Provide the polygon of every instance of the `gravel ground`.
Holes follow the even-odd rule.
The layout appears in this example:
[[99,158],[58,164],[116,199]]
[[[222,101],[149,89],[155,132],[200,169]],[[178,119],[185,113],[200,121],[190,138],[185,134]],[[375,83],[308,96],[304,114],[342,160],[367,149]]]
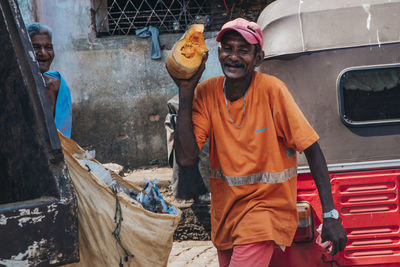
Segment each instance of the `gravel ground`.
[[189,266],[198,267],[219,267],[218,263],[217,252],[215,248],[210,241],[183,241],[181,242],[174,242],[169,259],[168,263],[168,267],[185,267]]

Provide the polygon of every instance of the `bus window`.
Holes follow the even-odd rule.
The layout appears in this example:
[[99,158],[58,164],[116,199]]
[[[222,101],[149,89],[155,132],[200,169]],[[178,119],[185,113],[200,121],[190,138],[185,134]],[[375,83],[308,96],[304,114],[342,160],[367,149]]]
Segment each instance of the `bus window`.
[[358,68],[354,68],[348,69],[342,72],[338,79],[339,111],[342,120],[346,125],[353,126],[361,126],[383,124],[400,124],[400,65],[373,66]]

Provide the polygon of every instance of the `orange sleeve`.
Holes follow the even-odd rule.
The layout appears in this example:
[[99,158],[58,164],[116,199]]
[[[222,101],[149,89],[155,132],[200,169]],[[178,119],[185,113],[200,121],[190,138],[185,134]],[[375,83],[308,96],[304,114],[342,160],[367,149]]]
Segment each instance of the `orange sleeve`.
[[271,90],[270,99],[276,132],[279,137],[283,139],[285,145],[294,149],[297,151],[301,152],[317,141],[319,137],[307,120],[298,106],[284,83],[277,79],[275,85]]
[[206,100],[207,99],[205,95],[206,91],[207,85],[206,81],[201,83],[196,87],[193,100],[192,117],[193,129],[197,144],[200,150],[206,141],[208,137],[210,130],[210,119],[207,107]]

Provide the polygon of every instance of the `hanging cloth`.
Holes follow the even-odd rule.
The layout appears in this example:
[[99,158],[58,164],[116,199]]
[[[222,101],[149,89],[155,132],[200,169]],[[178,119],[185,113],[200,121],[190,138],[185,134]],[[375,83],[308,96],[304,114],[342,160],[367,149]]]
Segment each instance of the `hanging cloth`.
[[159,41],[159,29],[152,26],[149,26],[136,30],[135,33],[139,38],[146,38],[151,36],[152,38],[150,55],[151,53],[151,59],[160,59],[161,57],[161,49]]

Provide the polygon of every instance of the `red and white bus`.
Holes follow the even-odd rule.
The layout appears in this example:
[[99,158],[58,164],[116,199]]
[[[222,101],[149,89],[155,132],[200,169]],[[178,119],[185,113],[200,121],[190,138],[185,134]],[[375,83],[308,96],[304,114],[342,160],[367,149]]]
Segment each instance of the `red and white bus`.
[[400,266],[400,223],[399,200],[400,166],[400,0],[330,1],[306,0],[278,0],[265,8],[257,20],[263,31],[265,59],[259,71],[276,76],[285,82],[304,114],[320,136],[320,144],[325,154],[331,179],[333,197],[349,239],[346,250],[333,256],[316,244],[317,228],[322,222],[321,216],[322,210],[317,190],[303,155],[299,155],[298,180],[298,197],[299,225],[293,245],[284,251],[276,250],[270,266],[300,267],[333,266]]

